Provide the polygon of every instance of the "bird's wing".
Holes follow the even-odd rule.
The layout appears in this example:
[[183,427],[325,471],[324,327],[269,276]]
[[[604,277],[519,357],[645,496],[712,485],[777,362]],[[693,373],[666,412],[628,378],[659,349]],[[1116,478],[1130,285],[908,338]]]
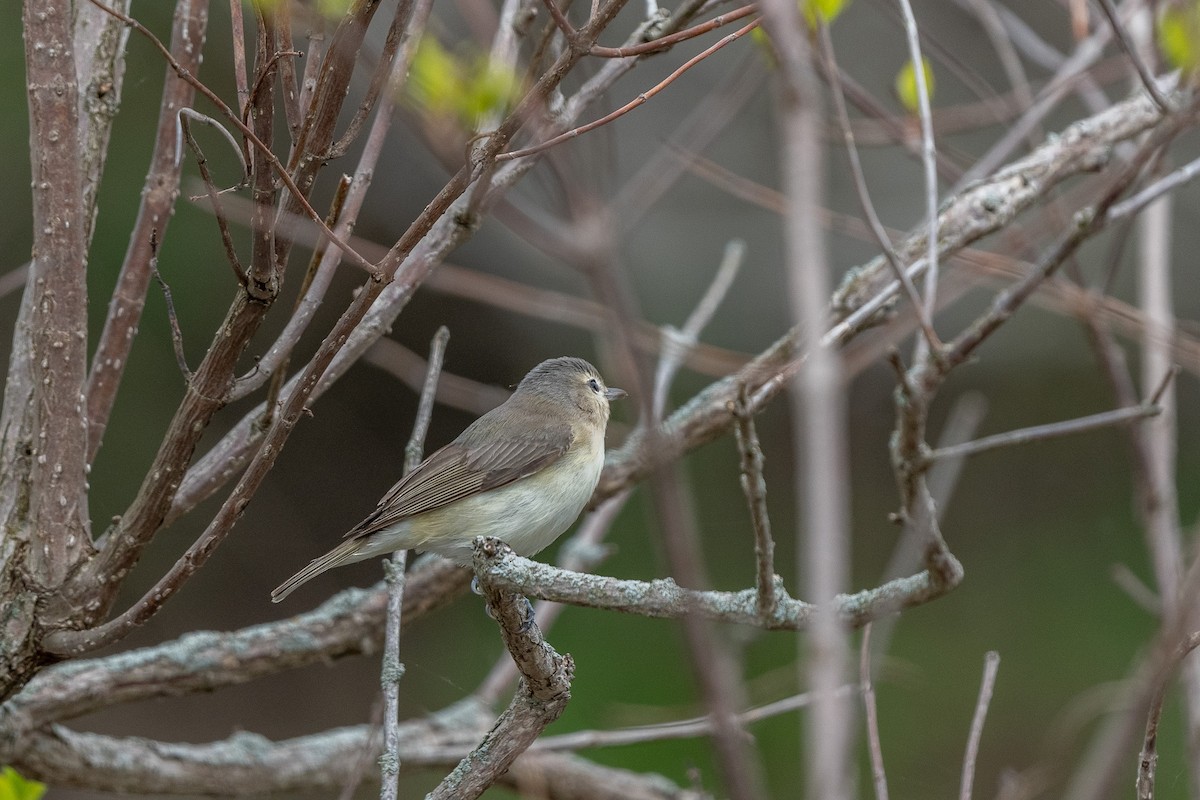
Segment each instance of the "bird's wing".
[[438,450],[397,483],[384,495],[375,511],[347,533],[346,537],[360,537],[391,526],[411,516],[440,508],[458,500],[499,487],[536,473],[558,460],[569,448],[573,438],[569,425],[545,426],[534,438],[524,437],[519,440],[502,438],[482,444],[469,445],[455,441]]

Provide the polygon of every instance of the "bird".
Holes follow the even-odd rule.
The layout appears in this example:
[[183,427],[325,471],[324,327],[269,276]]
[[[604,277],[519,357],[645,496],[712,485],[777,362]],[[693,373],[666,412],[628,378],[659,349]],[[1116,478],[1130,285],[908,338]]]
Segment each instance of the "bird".
[[433,552],[461,565],[471,565],[473,539],[484,534],[504,540],[518,555],[531,556],[548,546],[574,522],[589,500],[599,480],[604,462],[604,439],[612,401],[628,396],[624,390],[607,386],[595,366],[576,356],[547,359],[528,372],[505,402],[477,419],[450,443],[434,452],[384,494],[374,511],[344,535],[346,540],[299,571],[271,593],[272,602],[279,603],[304,583],[330,569],[403,549]]

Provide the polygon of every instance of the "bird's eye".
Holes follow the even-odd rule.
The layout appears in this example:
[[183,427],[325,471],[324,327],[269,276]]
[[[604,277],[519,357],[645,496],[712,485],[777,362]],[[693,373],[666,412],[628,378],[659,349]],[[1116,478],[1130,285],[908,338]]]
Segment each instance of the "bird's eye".
[[589,379],[588,384],[589,388],[594,392],[599,393],[600,391],[600,385],[596,379],[592,378],[593,379]]

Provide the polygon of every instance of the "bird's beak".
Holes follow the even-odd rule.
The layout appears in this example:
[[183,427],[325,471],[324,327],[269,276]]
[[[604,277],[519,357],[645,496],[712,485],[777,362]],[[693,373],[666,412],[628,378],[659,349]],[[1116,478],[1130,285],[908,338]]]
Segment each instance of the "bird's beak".
[[610,387],[605,390],[605,396],[608,401],[618,400],[627,397],[627,392],[622,389],[614,387]]

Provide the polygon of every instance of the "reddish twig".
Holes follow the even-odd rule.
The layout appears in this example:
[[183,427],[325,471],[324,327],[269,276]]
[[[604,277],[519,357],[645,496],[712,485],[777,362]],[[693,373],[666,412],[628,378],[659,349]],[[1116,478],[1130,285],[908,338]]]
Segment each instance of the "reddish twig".
[[606,58],[622,58],[653,53],[670,48],[674,45],[717,29],[756,12],[758,8],[754,3],[720,15],[690,28],[637,45],[626,47],[612,47],[594,46],[589,50],[590,55]]
[[251,143],[260,153],[310,219],[319,227],[323,235],[329,238],[352,262],[366,270],[374,270],[374,266],[364,258],[340,237],[328,228],[289,173],[267,145],[263,143],[245,123],[209,88],[195,77],[191,71],[182,66],[156,36],[137,20],[104,4],[101,0],[90,0],[93,4],[127,24],[150,41],[177,74],[217,107],[221,112]]
[[[181,109],[178,120],[183,138],[195,156],[197,167],[204,185],[221,237],[227,260],[240,286],[246,286],[247,275],[238,257],[221,200],[209,170],[207,160],[190,130],[189,118],[201,119],[216,126],[224,131],[223,127],[207,116],[196,114],[189,109]],[[239,147],[236,151],[242,155]]]
[[195,96],[193,84],[182,77],[182,73],[195,74],[202,57],[208,11],[206,0],[177,4],[172,30],[170,50],[175,65],[168,68],[163,88],[153,152],[144,184],[137,216],[93,357],[87,386],[88,462],[92,462],[98,453],[133,344],[134,334],[140,322],[150,279],[149,248],[151,230],[157,230],[160,238],[165,236],[179,187],[180,166],[176,144],[176,115],[179,109],[190,106]]
[[169,286],[163,278],[158,268],[158,252],[157,231],[151,233],[151,252],[150,269],[163,294],[170,326],[173,347],[178,366],[186,382],[190,382],[193,374],[188,367],[182,341],[182,335]]
[[[499,162],[527,156],[542,152],[568,140],[607,124],[640,106],[660,92],[690,68],[732,42],[759,26],[759,21],[755,20],[737,31],[726,36],[699,54],[688,60],[674,71],[665,79],[649,90],[615,111],[599,119],[553,137],[537,145],[500,154],[495,159]],[[553,0],[546,0],[552,5]]]
[[246,56],[244,18],[241,0],[229,0],[231,19],[231,28],[232,50],[236,91],[237,91],[239,116],[244,118],[249,106],[249,88]]

